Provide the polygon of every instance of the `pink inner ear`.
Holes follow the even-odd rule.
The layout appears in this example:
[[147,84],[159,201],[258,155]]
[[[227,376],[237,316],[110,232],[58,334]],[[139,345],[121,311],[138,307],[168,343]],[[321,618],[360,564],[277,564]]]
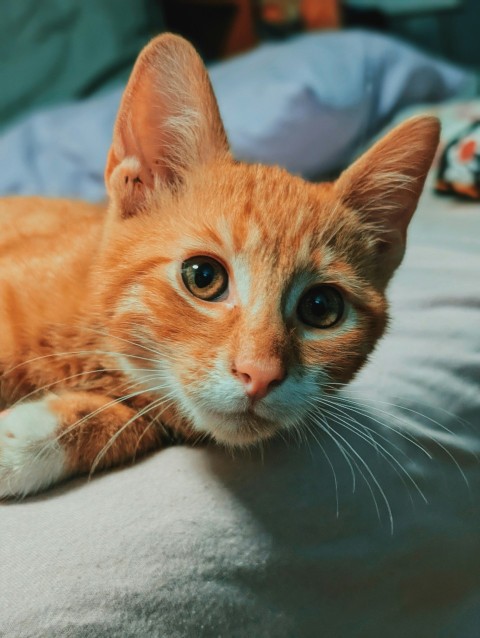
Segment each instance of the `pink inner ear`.
[[143,77],[136,83],[131,97],[129,110],[125,115],[125,120],[120,122],[117,129],[118,136],[121,140],[121,147],[125,156],[133,156],[138,160],[140,167],[140,172],[139,176],[145,185],[152,187],[155,173],[165,180],[169,177],[167,165],[169,145],[174,147],[174,140],[169,140],[164,128],[164,123],[170,114],[161,97],[155,93],[156,79],[152,69],[147,67],[143,71]]
[[11,409],[7,409],[0,412],[0,419],[5,417],[9,414],[10,410]]

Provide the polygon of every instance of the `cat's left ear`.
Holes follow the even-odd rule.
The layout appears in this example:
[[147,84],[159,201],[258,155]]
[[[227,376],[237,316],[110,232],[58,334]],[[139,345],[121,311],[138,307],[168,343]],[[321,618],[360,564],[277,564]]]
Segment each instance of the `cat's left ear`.
[[360,217],[366,231],[376,235],[378,250],[378,278],[381,285],[386,285],[397,266],[401,263],[405,249],[407,227],[415,210],[439,141],[440,125],[437,118],[429,116],[422,116],[409,119],[394,129],[357,160],[354,164],[343,172],[335,184],[335,191],[343,203]]
[[113,141],[108,158],[105,173],[107,190],[124,217],[132,216],[144,208],[149,193],[155,184],[162,184],[168,188],[177,188],[186,178],[189,171],[222,155],[228,156],[228,143],[220,117],[216,100],[204,64],[192,45],[182,38],[171,34],[163,34],[154,39],[143,49],[136,62],[122,99],[114,128]]

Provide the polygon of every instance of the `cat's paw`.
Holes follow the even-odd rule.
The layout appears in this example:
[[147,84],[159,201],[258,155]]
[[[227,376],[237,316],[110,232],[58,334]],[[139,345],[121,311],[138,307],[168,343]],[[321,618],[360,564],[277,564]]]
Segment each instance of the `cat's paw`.
[[66,460],[64,451],[56,438],[56,432],[58,424],[57,417],[48,407],[47,400],[43,399],[19,405],[0,413],[0,498],[20,497],[37,492],[59,481],[65,474]]

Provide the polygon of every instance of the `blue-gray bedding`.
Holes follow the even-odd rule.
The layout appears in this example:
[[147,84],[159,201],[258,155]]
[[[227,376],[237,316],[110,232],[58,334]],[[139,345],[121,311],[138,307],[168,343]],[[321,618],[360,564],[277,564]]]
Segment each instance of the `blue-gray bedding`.
[[480,623],[480,290],[480,215],[477,205],[437,198],[429,189],[414,219],[406,260],[394,279],[391,291],[393,324],[370,362],[350,387],[354,420],[347,419],[349,405],[324,406],[333,437],[320,428],[301,445],[279,441],[265,446],[264,453],[230,454],[218,449],[175,447],[161,451],[126,469],[107,473],[87,483],[85,477],[18,504],[0,504],[0,635],[4,638],[333,638],[478,638]]

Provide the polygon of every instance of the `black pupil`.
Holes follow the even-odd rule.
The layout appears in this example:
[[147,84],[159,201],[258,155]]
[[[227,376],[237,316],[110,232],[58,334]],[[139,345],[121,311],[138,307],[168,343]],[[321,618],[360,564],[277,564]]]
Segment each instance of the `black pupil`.
[[204,288],[208,286],[213,282],[215,275],[215,271],[212,265],[205,262],[194,266],[195,274],[194,278],[195,284],[198,288]]
[[319,292],[311,295],[309,300],[310,309],[313,316],[320,318],[330,311],[326,297],[323,293]]

